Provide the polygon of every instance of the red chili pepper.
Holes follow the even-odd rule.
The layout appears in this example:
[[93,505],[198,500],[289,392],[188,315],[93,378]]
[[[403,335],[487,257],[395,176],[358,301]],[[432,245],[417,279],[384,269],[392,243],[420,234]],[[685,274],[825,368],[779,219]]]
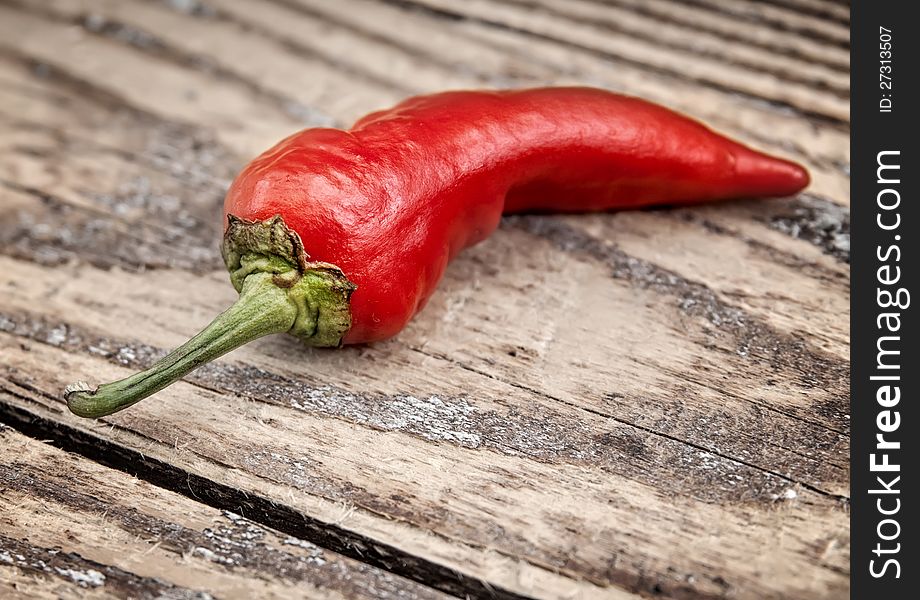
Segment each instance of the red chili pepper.
[[640,207],[657,204],[683,204],[750,196],[787,196],[806,187],[809,174],[799,165],[752,150],[717,134],[697,122],[659,106],[638,99],[589,88],[550,88],[499,92],[450,92],[409,99],[393,108],[363,117],[350,130],[310,129],[292,135],[250,163],[232,184],[225,202],[227,224],[222,253],[241,299],[198,335],[144,372],[94,390],[80,382],[65,391],[71,411],[90,418],[113,413],[165,387],[197,366],[255,338],[275,332],[289,332],[318,347],[378,341],[396,335],[431,296],[449,261],[461,250],[485,239],[497,226],[502,214],[527,211],[578,212]]

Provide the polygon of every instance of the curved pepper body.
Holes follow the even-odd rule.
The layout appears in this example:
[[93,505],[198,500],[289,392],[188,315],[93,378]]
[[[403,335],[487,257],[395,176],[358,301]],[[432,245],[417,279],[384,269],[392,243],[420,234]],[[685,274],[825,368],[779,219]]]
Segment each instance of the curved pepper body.
[[251,162],[232,184],[225,201],[225,214],[256,221],[279,215],[300,237],[311,260],[336,264],[357,287],[350,304],[352,323],[343,343],[373,342],[395,335],[429,299],[449,262],[459,251],[486,238],[497,226],[502,214],[527,211],[579,212],[705,201],[750,196],[786,196],[807,186],[808,173],[796,164],[759,153],[717,134],[697,122],[659,106],[637,99],[590,88],[550,88],[499,92],[451,92],[409,99],[393,108],[363,117],[350,130],[310,129],[292,135]]
[[453,92],[414,98],[359,120],[351,130],[311,129],[290,136],[249,164],[232,184],[225,201],[225,234],[221,250],[240,298],[191,339],[143,371],[97,387],[79,381],[64,389],[68,407],[77,415],[94,418],[118,412],[167,386],[197,367],[263,335],[289,333],[316,347],[371,342],[394,336],[429,299],[451,259],[463,249],[484,239],[497,227],[502,214],[525,211],[583,212],[664,204],[683,204],[745,196],[784,196],[807,186],[808,174],[798,165],[753,151],[667,109],[636,99],[584,87],[495,92]]

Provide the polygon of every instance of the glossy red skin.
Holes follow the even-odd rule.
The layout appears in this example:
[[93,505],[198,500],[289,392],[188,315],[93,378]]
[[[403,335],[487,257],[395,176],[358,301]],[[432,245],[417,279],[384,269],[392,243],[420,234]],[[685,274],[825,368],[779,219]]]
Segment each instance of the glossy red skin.
[[277,214],[301,237],[311,260],[335,263],[357,287],[351,299],[352,326],[343,343],[373,342],[395,335],[429,299],[449,262],[459,251],[488,237],[497,227],[501,214],[526,211],[580,212],[758,196],[787,196],[804,188],[810,180],[806,171],[796,164],[756,152],[715,133],[691,119],[645,101],[590,88],[547,88],[517,91],[444,93],[408,99],[394,108],[364,116],[350,130],[308,129],[290,136],[251,162],[233,183],[225,200],[225,212],[247,219],[265,219]]

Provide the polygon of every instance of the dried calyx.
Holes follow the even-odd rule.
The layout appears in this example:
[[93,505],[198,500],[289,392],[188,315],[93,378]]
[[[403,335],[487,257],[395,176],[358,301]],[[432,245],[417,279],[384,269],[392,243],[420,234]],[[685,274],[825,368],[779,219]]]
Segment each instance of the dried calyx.
[[246,221],[231,216],[222,250],[234,286],[240,293],[239,299],[198,334],[147,369],[121,380],[93,389],[82,381],[67,387],[65,394],[69,409],[81,417],[101,417],[128,407],[171,384],[199,366],[259,337],[275,333],[291,333],[309,345],[323,347],[338,347],[351,324],[349,301],[355,287],[336,265],[309,261],[299,236],[288,228],[279,216],[262,221]]

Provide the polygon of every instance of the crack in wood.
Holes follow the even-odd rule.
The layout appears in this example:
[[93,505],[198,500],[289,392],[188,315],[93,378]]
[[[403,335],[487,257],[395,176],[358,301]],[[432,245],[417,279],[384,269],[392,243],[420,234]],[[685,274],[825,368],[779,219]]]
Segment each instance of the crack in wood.
[[[611,419],[627,426],[642,430],[654,435],[666,437],[678,442],[695,447],[705,452],[709,452],[713,449],[619,417],[607,411],[579,405],[518,382],[510,381],[443,354],[429,352],[421,348],[411,348],[415,352],[452,363],[463,369],[547,399],[606,419]],[[846,437],[848,433],[829,428],[823,423],[806,420],[798,416],[765,404],[755,404],[758,410],[773,412],[791,419],[795,419],[822,429],[827,436],[820,445],[829,451],[841,437]],[[739,416],[735,414],[714,413],[707,416],[707,427],[714,430],[745,430],[739,423]],[[807,461],[813,460],[813,455],[818,446],[801,449],[790,447],[776,440],[771,440],[777,447],[800,456]],[[644,449],[644,444],[637,444],[635,439],[624,446],[628,454],[639,454],[638,450]],[[815,486],[791,478],[792,483],[815,487],[814,491],[828,496],[843,497],[819,489]],[[611,392],[606,395],[610,401],[620,401],[627,398],[623,395],[615,392]],[[730,460],[746,464],[745,460],[716,451],[715,454]],[[826,464],[845,472],[849,466],[829,460]],[[724,390],[717,390],[721,393],[739,400],[746,400]],[[764,424],[760,423],[750,425],[754,429],[760,429]],[[750,464],[752,468],[764,470],[762,466]],[[789,477],[780,473],[773,473],[781,478]],[[661,399],[648,398],[644,401],[653,401]],[[668,424],[672,429],[676,420]],[[702,382],[694,381],[700,385],[707,385]],[[793,436],[789,439],[795,439],[799,436]],[[723,428],[718,427],[721,421]],[[767,468],[768,473],[774,472]]]
[[[725,415],[723,427],[717,427],[719,415],[707,414],[704,438],[709,440],[711,447],[618,417],[609,412],[592,410],[514,382],[504,383],[574,410],[595,415],[591,420],[579,419],[544,406],[531,413],[515,408],[505,411],[481,408],[475,399],[437,394],[382,395],[348,391],[326,384],[307,383],[251,366],[220,362],[204,365],[185,378],[189,383],[222,394],[233,394],[264,403],[337,418],[384,431],[402,431],[434,442],[449,443],[471,449],[486,449],[546,462],[592,465],[651,486],[712,503],[759,501],[770,505],[794,484],[826,497],[835,496],[806,478],[843,485],[847,473],[812,455],[834,451],[841,434],[817,430],[812,424],[790,422],[777,427],[768,412],[752,411],[740,428],[741,414]],[[65,323],[48,323],[40,318],[0,313],[0,330],[73,352],[91,353],[133,370],[146,367],[167,352],[145,345],[107,339]],[[807,447],[789,450],[797,457],[779,467],[757,464],[755,457],[775,456],[777,447],[808,439]],[[375,504],[372,493],[361,498],[345,497],[331,499]],[[715,448],[716,442],[751,456],[733,456]],[[677,415],[667,424],[672,429],[686,419],[691,430],[697,427],[683,415]],[[745,431],[777,430],[774,435],[747,438]],[[45,395],[12,373],[6,373],[12,382]],[[681,464],[682,478],[669,476],[674,464]],[[457,362],[459,366],[491,379],[497,378]],[[733,432],[729,436],[712,434],[716,431]],[[641,402],[656,402],[652,397]]]
[[[643,220],[622,246],[643,259],[611,251],[599,234],[591,241],[511,220],[491,244],[510,249],[509,238],[542,258],[519,258],[485,292],[475,278],[493,275],[489,246],[469,253],[443,285],[447,290],[399,340],[371,348],[342,350],[342,360],[316,356],[317,375],[302,373],[295,342],[277,337],[240,352],[247,362],[218,362],[171,389],[162,400],[194,418],[170,421],[145,405],[97,427],[72,419],[58,395],[64,366],[115,373],[109,363],[137,369],[163,353],[159,347],[133,343],[117,326],[103,324],[108,309],[127,312],[130,304],[90,293],[134,280],[145,324],[136,336],[164,346],[217,302],[208,298],[189,307],[179,288],[195,273],[210,271],[222,187],[245,155],[302,115],[278,113],[297,89],[252,69],[264,51],[271,76],[306,72],[325,91],[306,103],[345,119],[391,92],[481,82],[504,86],[575,80],[671,102],[781,154],[807,156],[820,194],[844,194],[846,114],[830,94],[819,94],[810,108],[802,86],[779,91],[766,76],[736,84],[755,94],[738,98],[724,73],[701,71],[728,88],[649,69],[648,59],[672,72],[683,66],[675,49],[692,46],[692,29],[728,27],[741,42],[820,65],[803,69],[784,59],[794,79],[814,73],[839,93],[837,72],[849,64],[839,43],[824,51],[814,40],[843,40],[842,11],[814,0],[757,0],[727,7],[712,0],[646,4],[687,24],[670,51],[650,58],[613,42],[605,55],[579,46],[609,47],[574,24],[546,28],[525,20],[529,0],[510,6],[393,0],[365,12],[359,2],[328,9],[321,3],[280,0],[263,5],[265,13],[289,15],[273,21],[212,0],[123,4],[92,0],[76,8],[62,1],[47,5],[57,17],[20,15],[0,7],[19,27],[5,27],[12,39],[0,51],[4,96],[12,101],[0,124],[10,135],[5,195],[26,220],[0,225],[0,252],[17,256],[0,320],[6,363],[0,369],[0,436],[8,431],[3,420],[98,458],[117,446],[115,461],[128,473],[148,453],[144,476],[164,479],[187,497],[227,508],[212,532],[180,532],[168,552],[198,542],[219,578],[242,566],[265,523],[234,526],[238,508],[343,547],[353,542],[357,560],[388,562],[429,582],[431,568],[451,592],[489,598],[493,579],[507,598],[536,589],[532,581],[549,582],[556,590],[676,597],[831,597],[844,588],[848,556],[845,540],[847,421],[843,330],[829,309],[816,308],[821,294],[844,306],[849,212],[831,200],[807,195],[753,209],[673,211],[673,218]],[[561,285],[534,294],[542,269],[595,278],[578,289],[611,298],[579,299],[578,308],[619,303],[623,313],[602,316],[631,346],[609,364],[597,349],[581,363],[559,354],[578,350],[578,338],[560,337],[553,325],[505,328],[532,306],[564,310]],[[658,251],[642,239],[659,235],[658,224],[682,237],[748,253],[750,269],[795,275],[796,288],[771,290],[769,281],[752,283],[746,266],[724,269],[711,279],[699,273],[713,262],[682,266],[679,242]],[[111,514],[117,534],[151,527],[169,537],[169,525],[130,512],[127,502]],[[173,267],[149,275],[171,288],[161,296],[134,274],[104,273],[99,267]],[[145,62],[163,83],[164,104],[136,93]],[[759,101],[758,96],[776,96],[839,120],[802,119],[804,113]],[[575,229],[625,231],[621,221],[559,218]],[[570,368],[570,380],[541,381],[541,369]],[[649,320],[650,340],[628,322],[632,309]],[[212,417],[215,408],[236,414],[248,431]],[[418,562],[406,565],[375,539],[384,539]],[[214,295],[222,294],[217,269],[201,282]],[[170,215],[157,227],[143,221],[188,209],[191,220]],[[617,337],[603,335],[597,345],[618,354]],[[193,146],[219,150],[210,166]],[[179,253],[205,252],[201,269]],[[756,65],[767,56],[754,50],[739,58]],[[24,463],[15,467],[34,480],[44,474]],[[51,51],[27,33],[25,25],[42,32]],[[722,490],[720,476],[748,479]],[[700,539],[713,540],[704,556],[694,555]],[[31,487],[53,495],[51,477]],[[562,15],[564,1],[538,0]],[[638,14],[639,0],[613,0]],[[38,14],[22,0],[1,3]],[[462,309],[464,336],[451,329]],[[337,501],[354,511],[338,520]],[[599,8],[599,21],[621,13]],[[264,124],[256,100],[270,107]],[[238,60],[242,43],[254,60]],[[462,582],[447,564],[470,574]],[[446,15],[417,8],[445,6]],[[298,26],[316,33],[299,40]],[[426,338],[429,326],[446,334]],[[764,64],[780,77],[785,67]]]
[[[159,487],[179,494],[217,509],[239,515],[253,522],[356,560],[458,597],[503,600],[524,600],[528,597],[462,574],[449,568],[339,526],[316,519],[291,507],[267,498],[222,484],[61,423],[45,419],[23,409],[0,401],[0,421],[34,439],[45,440],[66,451],[78,454],[103,465],[132,475]],[[0,549],[5,540],[0,536]]]
[[528,216],[514,216],[503,219],[503,226],[520,229],[547,240],[562,251],[584,255],[607,265],[611,270],[611,276],[643,289],[649,289],[675,298],[679,310],[689,316],[703,319],[712,326],[706,334],[716,338],[730,338],[738,355],[775,371],[782,370],[794,376],[805,389],[826,389],[834,399],[815,407],[815,411],[840,424],[844,430],[849,429],[847,420],[849,380],[849,363],[810,348],[806,341],[778,331],[742,310],[718,298],[714,292],[704,284],[690,280],[652,263],[629,255],[610,242],[599,239],[556,218]]
[[[132,536],[156,540],[157,546],[180,555],[191,554],[209,561],[220,569],[228,571],[249,570],[265,577],[287,581],[326,585],[339,591],[359,595],[371,584],[379,593],[402,597],[410,596],[407,591],[399,589],[399,580],[391,581],[363,563],[344,567],[335,560],[328,560],[322,548],[304,540],[288,536],[284,544],[298,549],[297,553],[289,552],[265,541],[273,532],[246,518],[224,509],[220,513],[221,518],[200,531],[144,512],[135,507],[101,499],[92,494],[81,491],[56,477],[49,478],[47,468],[64,472],[70,468],[64,464],[44,464],[40,466],[24,462],[12,461],[0,464],[0,489],[14,490],[31,499],[52,502],[89,515],[104,515],[107,523],[112,523]],[[359,583],[354,580],[355,570],[362,574]],[[412,597],[422,597],[416,592]]]

